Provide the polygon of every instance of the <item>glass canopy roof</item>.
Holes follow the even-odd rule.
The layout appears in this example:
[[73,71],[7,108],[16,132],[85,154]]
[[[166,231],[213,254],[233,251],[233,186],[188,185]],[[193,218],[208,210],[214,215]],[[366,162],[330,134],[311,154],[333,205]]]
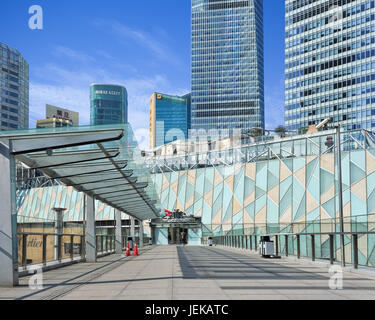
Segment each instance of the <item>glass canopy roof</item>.
[[129,215],[141,220],[150,219],[160,216],[160,204],[149,173],[145,165],[131,128],[129,124],[121,124],[117,125],[87,126],[64,128],[50,128],[10,131],[0,132],[0,142],[8,145],[16,159],[32,169],[38,170],[51,179],[55,179],[68,186],[72,186],[79,191],[83,192]]

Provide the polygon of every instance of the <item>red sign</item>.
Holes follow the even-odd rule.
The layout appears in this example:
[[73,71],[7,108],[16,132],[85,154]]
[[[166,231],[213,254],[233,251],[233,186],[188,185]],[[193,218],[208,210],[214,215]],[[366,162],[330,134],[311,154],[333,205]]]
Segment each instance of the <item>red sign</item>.
[[172,211],[165,209],[164,210],[166,215],[171,216],[172,215]]

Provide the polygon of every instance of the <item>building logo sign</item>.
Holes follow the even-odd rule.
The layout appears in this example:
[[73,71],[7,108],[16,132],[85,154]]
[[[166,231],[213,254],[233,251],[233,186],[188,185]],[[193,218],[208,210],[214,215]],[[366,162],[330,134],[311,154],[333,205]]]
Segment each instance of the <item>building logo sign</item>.
[[96,89],[95,94],[108,95],[118,96],[121,95],[121,92],[117,91],[101,90],[97,90]]
[[157,94],[157,100],[161,100],[162,98],[162,94]]

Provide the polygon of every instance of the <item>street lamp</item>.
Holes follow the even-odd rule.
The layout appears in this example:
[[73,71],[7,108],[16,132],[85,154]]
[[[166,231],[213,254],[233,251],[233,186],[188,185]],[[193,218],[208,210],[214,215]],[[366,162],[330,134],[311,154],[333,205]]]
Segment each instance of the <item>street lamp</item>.
[[[338,182],[339,211],[340,229],[340,234],[341,256],[341,263],[342,267],[345,267],[345,254],[344,231],[343,203],[342,186],[342,175],[341,152],[341,129],[340,124],[334,124],[332,127],[336,129],[336,135],[337,157]],[[325,127],[328,123],[332,122],[332,118],[326,118],[320,123],[316,127],[317,129]]]
[[342,259],[341,263],[342,267],[345,267],[345,253],[344,232],[343,211],[342,178],[341,152],[341,128],[339,124],[335,125],[336,130],[337,150],[338,172],[338,182],[339,204],[339,209],[340,223],[341,255]]
[[[61,244],[61,239],[63,232],[63,213],[68,209],[59,207],[55,207],[51,209],[56,213],[55,216],[55,246],[55,260],[60,260],[61,258],[61,248],[62,242]],[[73,250],[73,248],[70,249]]]

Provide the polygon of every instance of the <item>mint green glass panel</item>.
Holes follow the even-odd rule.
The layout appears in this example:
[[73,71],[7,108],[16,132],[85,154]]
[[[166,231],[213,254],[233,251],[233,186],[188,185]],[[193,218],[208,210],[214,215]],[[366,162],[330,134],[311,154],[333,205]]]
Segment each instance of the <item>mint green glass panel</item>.
[[367,197],[368,197],[367,201],[368,207],[367,211],[369,214],[375,211],[375,171],[368,176],[367,177]]
[[260,162],[256,164],[256,192],[255,197],[258,198],[264,195],[267,190],[267,162]]
[[178,200],[181,204],[183,211],[185,208],[185,204],[186,190],[186,186],[187,174],[186,172],[181,176],[179,177],[178,184],[177,196]]
[[267,190],[270,190],[274,187],[279,183],[279,179],[280,165],[279,161],[270,161],[268,165],[268,181]]
[[234,195],[241,205],[243,204],[244,198],[244,171],[245,167],[243,165],[236,173],[234,177],[234,187],[233,185],[234,191]]
[[207,168],[205,171],[204,189],[204,194],[205,194],[211,191],[213,187],[214,173],[214,168]]

